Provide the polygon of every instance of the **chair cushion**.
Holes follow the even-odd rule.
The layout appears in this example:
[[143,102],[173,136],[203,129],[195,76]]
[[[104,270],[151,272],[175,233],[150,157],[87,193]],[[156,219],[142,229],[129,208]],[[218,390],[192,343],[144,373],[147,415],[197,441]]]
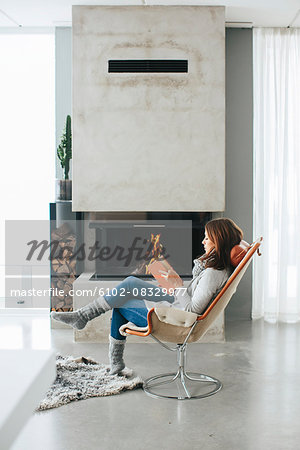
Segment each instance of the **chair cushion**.
[[239,244],[233,247],[230,254],[231,260],[231,264],[234,266],[232,267],[237,267],[244,257],[250,248],[251,246],[246,241],[242,240]]
[[155,313],[160,321],[172,325],[183,327],[191,327],[197,319],[197,314],[190,312],[185,311],[174,308],[166,307],[155,307]]
[[120,334],[127,337],[128,333],[126,333],[126,329],[130,329],[134,331],[143,332],[147,332],[148,330],[148,326],[144,327],[140,327],[135,325],[134,323],[130,322],[127,323],[122,325],[121,326],[119,329]]

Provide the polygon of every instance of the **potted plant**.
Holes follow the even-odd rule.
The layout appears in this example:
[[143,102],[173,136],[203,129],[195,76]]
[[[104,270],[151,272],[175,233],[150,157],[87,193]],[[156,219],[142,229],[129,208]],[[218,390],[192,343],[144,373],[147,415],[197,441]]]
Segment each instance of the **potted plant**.
[[61,139],[61,141],[57,149],[57,155],[63,170],[63,179],[57,180],[56,189],[56,200],[72,200],[72,180],[69,179],[70,161],[72,158],[72,142],[71,123],[71,119],[70,115],[67,115],[65,129]]

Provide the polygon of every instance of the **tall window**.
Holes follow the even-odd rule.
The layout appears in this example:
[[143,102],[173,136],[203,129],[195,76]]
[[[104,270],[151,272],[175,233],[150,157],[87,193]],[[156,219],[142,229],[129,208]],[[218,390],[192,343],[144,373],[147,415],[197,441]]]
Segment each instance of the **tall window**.
[[55,49],[54,32],[39,34],[21,33],[9,34],[0,34],[0,121],[1,125],[0,142],[1,153],[0,176],[0,193],[1,197],[0,218],[0,265],[1,269],[0,290],[0,298],[4,298],[4,283],[3,279],[4,265],[4,223],[5,219],[48,219],[49,203],[54,197],[55,160],[54,156],[55,140],[55,119],[54,115],[55,97]]
[[267,28],[254,30],[254,119],[255,191],[255,236],[264,236],[263,257],[255,260],[254,279],[254,287],[253,318],[262,317],[271,322],[300,322],[300,150],[300,29]]

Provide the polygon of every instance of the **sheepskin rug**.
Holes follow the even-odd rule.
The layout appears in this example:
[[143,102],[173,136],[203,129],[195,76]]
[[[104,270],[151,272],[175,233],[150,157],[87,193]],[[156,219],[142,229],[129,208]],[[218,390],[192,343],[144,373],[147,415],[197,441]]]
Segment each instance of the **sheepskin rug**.
[[143,382],[141,378],[133,375],[133,371],[129,369],[125,368],[120,375],[109,375],[109,366],[104,365],[85,357],[75,358],[71,356],[65,356],[57,355],[56,362],[57,376],[42,402],[41,402],[35,411],[41,411],[61,406],[71,402],[89,398],[115,395],[125,390],[131,390],[142,386]]

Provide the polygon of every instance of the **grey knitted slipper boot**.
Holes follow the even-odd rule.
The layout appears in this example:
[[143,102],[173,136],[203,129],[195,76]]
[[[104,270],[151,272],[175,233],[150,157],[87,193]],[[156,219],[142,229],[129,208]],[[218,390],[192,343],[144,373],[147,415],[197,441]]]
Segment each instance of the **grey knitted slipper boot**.
[[111,369],[110,370],[110,374],[113,375],[118,374],[125,368],[125,364],[123,358],[123,356],[125,345],[126,340],[118,340],[114,338],[111,336],[109,336],[109,357]]
[[89,321],[99,316],[112,308],[110,306],[103,297],[100,297],[76,311],[72,312],[51,312],[51,317],[56,320],[62,322],[71,326],[76,329],[80,330],[84,328]]
[[87,322],[87,321],[81,319],[78,313],[78,311],[70,312],[58,312],[52,311],[51,314],[51,318],[54,318],[53,319],[71,326],[74,328],[79,330],[84,328],[86,326]]

